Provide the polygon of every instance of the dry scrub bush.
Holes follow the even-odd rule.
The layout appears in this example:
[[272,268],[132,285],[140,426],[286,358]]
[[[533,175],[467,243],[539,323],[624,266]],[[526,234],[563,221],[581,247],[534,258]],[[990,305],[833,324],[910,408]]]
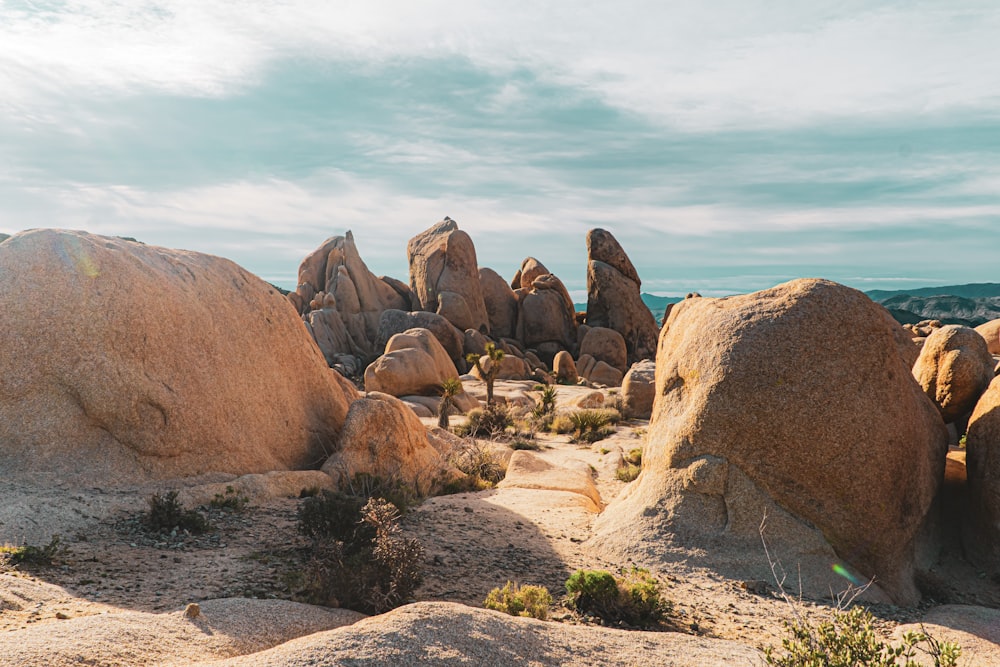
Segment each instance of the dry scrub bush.
[[178,491],[170,491],[163,495],[155,494],[148,499],[149,510],[143,518],[143,523],[148,530],[159,533],[170,533],[176,531],[184,531],[191,534],[205,533],[211,527],[207,519],[195,510],[187,510],[183,508],[177,499]]
[[468,413],[466,423],[456,429],[457,434],[464,437],[481,437],[493,439],[498,439],[504,437],[508,428],[514,425],[514,418],[512,412],[508,406],[497,403],[489,403],[485,408],[472,410]]
[[484,608],[500,611],[515,616],[530,617],[545,621],[548,617],[548,610],[553,601],[551,594],[545,587],[528,585],[520,586],[508,580],[504,588],[495,588],[490,591],[484,602]]
[[61,539],[59,535],[53,535],[49,543],[43,546],[38,546],[25,544],[18,546],[6,544],[0,547],[0,566],[12,566],[44,567],[51,566],[58,557],[65,554],[67,548],[61,544]]
[[641,471],[642,453],[642,448],[632,448],[624,457],[624,464],[616,470],[616,478],[620,481],[628,483],[636,479]]
[[445,493],[458,493],[466,491],[477,491],[495,487],[506,476],[506,461],[491,445],[470,438],[466,440],[464,446],[452,452],[448,459],[450,464],[467,475],[467,479],[447,485],[444,490]]
[[618,411],[609,409],[584,409],[558,415],[552,420],[551,430],[556,433],[570,433],[574,442],[594,443],[611,435],[614,431],[613,425],[618,423],[621,419],[621,415]]
[[366,613],[382,613],[405,603],[422,581],[423,548],[417,540],[402,537],[398,526],[399,510],[385,499],[376,497],[365,499],[345,494],[325,492],[320,496],[305,499],[299,511],[299,531],[313,539],[311,557],[306,567],[305,597],[312,603],[352,609]]
[[672,603],[662,597],[661,583],[645,569],[634,567],[628,570],[622,570],[618,577],[604,570],[578,570],[566,581],[567,605],[582,614],[588,614],[598,617],[606,624],[626,624],[633,627],[648,628],[658,625],[672,610]]

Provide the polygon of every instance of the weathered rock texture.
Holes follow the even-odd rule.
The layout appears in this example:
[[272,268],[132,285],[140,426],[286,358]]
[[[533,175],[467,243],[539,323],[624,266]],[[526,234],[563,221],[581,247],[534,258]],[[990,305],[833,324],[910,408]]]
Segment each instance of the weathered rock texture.
[[966,444],[966,467],[968,490],[968,507],[963,526],[963,544],[966,554],[974,563],[996,574],[1000,574],[1000,377],[993,380],[978,402],[968,424]]
[[576,330],[575,313],[571,297],[561,280],[552,274],[536,259],[530,257],[525,259],[515,279],[520,285],[514,292],[518,301],[518,314],[515,338],[526,347],[533,347],[549,343],[555,343],[563,349],[572,349],[576,341]]
[[272,287],[231,262],[221,258],[77,232],[38,229],[17,235],[0,246],[0,475],[51,472],[61,479],[90,484],[127,485],[147,479],[195,475],[212,471],[240,474],[319,466],[337,438],[353,394],[336,380],[290,303]]
[[514,337],[516,331],[518,304],[517,299],[512,289],[500,275],[490,268],[479,268],[479,277],[491,333],[494,338]]
[[[388,309],[411,310],[415,298],[407,286],[393,279],[376,277],[370,272],[358,253],[352,233],[348,231],[345,236],[331,237],[304,259],[299,268],[298,287],[288,297],[303,316],[328,363],[352,375],[381,351],[381,347],[375,347],[381,314]],[[356,357],[359,361],[353,362],[343,357]]]
[[988,349],[991,354],[1000,354],[1000,319],[995,319],[974,328],[984,339],[987,343]]
[[394,396],[417,395],[438,395],[441,383],[448,378],[458,378],[458,373],[447,353],[431,332],[426,329],[416,328],[391,337],[386,345],[385,353],[369,365],[364,374],[366,392],[383,392]]
[[435,313],[423,311],[405,312],[391,309],[383,312],[379,324],[376,342],[376,349],[383,351],[391,336],[416,328],[426,329],[432,333],[445,350],[458,369],[464,368],[464,334],[453,326],[447,319]]
[[432,491],[435,484],[443,479],[449,467],[440,453],[430,443],[424,426],[412,410],[395,397],[377,392],[370,392],[367,397],[358,399],[351,404],[336,452],[327,460],[322,469],[337,481],[340,488],[347,488],[360,472],[391,483],[402,483],[420,495],[426,495]]
[[916,541],[942,478],[947,444],[946,429],[936,409],[915,383],[898,349],[898,327],[881,307],[856,290],[823,280],[797,280],[762,292],[725,299],[689,299],[675,306],[661,336],[656,364],[656,399],[643,459],[644,471],[625,499],[607,509],[596,527],[607,548],[616,547],[613,532],[645,533],[645,544],[664,555],[672,538],[705,545],[710,557],[738,572],[767,578],[767,567],[760,548],[759,525],[766,512],[770,545],[791,572],[800,565],[805,589],[821,596],[844,587],[830,571],[831,562],[844,562],[865,578],[877,576],[877,584],[897,602],[912,603],[920,598],[914,583]]
[[980,396],[993,379],[995,363],[982,336],[974,330],[960,325],[948,325],[934,330],[927,338],[913,367],[913,374],[926,393],[938,406],[945,421],[954,422],[971,412]]
[[625,417],[629,418],[650,419],[655,396],[655,364],[651,359],[635,363],[625,375],[622,384],[622,394]]
[[602,327],[592,327],[583,338],[579,352],[581,356],[590,355],[597,361],[602,361],[624,373],[629,367],[627,360],[627,350],[624,338],[615,330]]
[[654,358],[659,330],[652,314],[642,301],[640,294],[641,283],[633,265],[615,238],[608,232],[602,229],[592,229],[587,236],[588,260],[588,301],[586,323],[593,327],[605,327],[613,329],[624,337],[628,352],[628,363]]
[[456,222],[448,217],[411,239],[408,244],[407,253],[410,269],[410,285],[419,300],[421,309],[436,312],[446,318],[461,331],[471,328],[489,334],[489,323],[480,282],[475,249],[471,238],[463,231],[459,230]]

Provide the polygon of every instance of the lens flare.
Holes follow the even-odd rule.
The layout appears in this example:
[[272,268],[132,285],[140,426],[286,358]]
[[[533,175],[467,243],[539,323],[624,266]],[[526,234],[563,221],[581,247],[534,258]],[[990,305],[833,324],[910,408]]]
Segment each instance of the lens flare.
[[860,586],[862,582],[839,563],[835,563],[832,567],[833,572],[846,579],[852,584],[856,586]]

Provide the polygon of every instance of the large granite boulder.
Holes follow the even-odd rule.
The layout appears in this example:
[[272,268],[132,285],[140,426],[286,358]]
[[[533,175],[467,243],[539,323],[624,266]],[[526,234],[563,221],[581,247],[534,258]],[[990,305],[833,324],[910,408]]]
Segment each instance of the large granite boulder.
[[603,361],[612,367],[617,369],[622,373],[628,370],[629,366],[627,359],[627,348],[624,338],[615,330],[602,327],[591,327],[582,340],[579,352],[580,356],[589,355],[597,361]]
[[425,329],[415,328],[391,337],[386,346],[384,354],[371,363],[364,372],[365,392],[380,392],[399,397],[409,395],[437,395],[444,380],[458,377],[457,370],[444,349],[433,334]]
[[629,364],[655,356],[657,338],[659,331],[654,317],[641,298],[639,276],[624,251],[613,236],[603,229],[593,229],[587,234],[588,264],[587,282],[588,298],[586,322],[589,326],[611,328],[621,334],[626,341]]
[[460,371],[465,368],[464,333],[455,328],[448,320],[439,314],[425,311],[406,312],[397,310],[385,310],[380,319],[376,341],[376,348],[383,351],[390,338],[395,335],[416,328],[426,329],[432,333],[448,354],[452,361]]
[[0,246],[0,465],[4,478],[49,473],[61,482],[92,485],[122,485],[215,472],[238,474],[316,467],[333,447],[356,391],[337,381],[288,300],[269,285],[226,259],[78,232],[36,229],[13,236]]
[[664,327],[656,363],[656,399],[643,459],[643,472],[622,500],[607,509],[596,527],[602,549],[641,553],[644,549],[669,559],[672,540],[702,549],[711,565],[734,575],[765,579],[771,574],[760,545],[760,526],[765,514],[770,548],[800,578],[807,594],[825,595],[847,584],[830,567],[834,562],[863,581],[875,576],[876,587],[898,603],[911,604],[920,598],[914,582],[917,544],[943,475],[948,433],[934,405],[915,382],[900,351],[899,328],[885,310],[858,291],[824,280],[796,280],[762,292],[723,299],[689,299],[676,305]]
[[628,418],[647,419],[651,417],[655,394],[655,363],[651,360],[644,360],[633,364],[626,374],[622,382],[622,393],[624,416]]
[[536,347],[548,343],[556,343],[562,349],[572,349],[576,341],[576,323],[572,300],[565,286],[559,278],[549,273],[538,273],[546,268],[532,258],[527,258],[519,273],[522,286],[514,291],[518,301],[518,315],[516,331],[516,339],[527,348]]
[[[289,298],[306,321],[309,329],[329,364],[350,375],[351,371],[369,361],[381,351],[381,347],[375,345],[381,316],[386,309],[410,310],[416,299],[407,286],[395,280],[373,275],[362,260],[356,246],[352,232],[348,231],[345,236],[335,236],[328,239],[300,263],[297,290],[289,294]],[[358,360],[354,361],[343,357],[352,357]]]
[[490,268],[479,268],[479,274],[480,282],[492,336],[497,339],[513,337],[516,332],[518,306],[517,298],[511,288],[501,276]]
[[455,221],[447,217],[440,222],[414,237],[408,242],[407,253],[410,270],[410,284],[420,303],[420,309],[439,313],[461,331],[471,328],[486,333],[490,333],[488,317],[479,278],[475,247],[469,235],[459,229]]
[[982,336],[973,329],[958,325],[948,325],[936,329],[928,336],[912,369],[913,375],[929,397],[936,403],[946,423],[956,422],[970,413],[981,395],[994,377],[994,361]]
[[429,495],[433,490],[436,483],[443,480],[449,467],[444,458],[428,439],[427,430],[413,411],[397,398],[380,392],[369,392],[367,396],[354,401],[350,406],[337,448],[323,466],[322,470],[332,476],[340,488],[349,488],[359,473],[374,476],[386,483],[404,485],[420,495]]
[[966,469],[968,489],[968,508],[963,525],[963,547],[968,558],[980,567],[989,570],[992,575],[1000,575],[1000,376],[992,381],[978,402],[969,421],[966,442]]
[[987,343],[990,354],[995,355],[1000,354],[1000,319],[995,319],[974,328],[983,338]]

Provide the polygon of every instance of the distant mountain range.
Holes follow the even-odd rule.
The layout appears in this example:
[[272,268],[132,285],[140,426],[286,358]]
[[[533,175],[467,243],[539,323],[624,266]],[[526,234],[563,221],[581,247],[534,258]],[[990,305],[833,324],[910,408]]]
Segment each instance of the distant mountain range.
[[904,323],[916,323],[922,320],[933,319],[941,320],[944,324],[960,324],[974,327],[991,320],[1000,318],[1000,283],[978,283],[973,284],[918,288],[897,291],[875,290],[867,292],[868,296],[888,309],[897,321]]

